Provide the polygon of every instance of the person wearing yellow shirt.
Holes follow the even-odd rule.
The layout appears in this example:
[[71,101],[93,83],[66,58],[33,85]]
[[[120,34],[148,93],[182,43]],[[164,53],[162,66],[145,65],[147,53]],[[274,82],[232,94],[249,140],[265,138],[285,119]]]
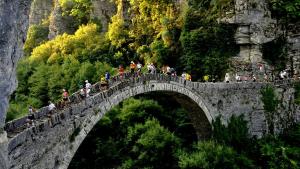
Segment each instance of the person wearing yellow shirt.
[[203,78],[204,81],[207,82],[209,81],[209,75],[205,75]]
[[186,79],[187,81],[191,81],[191,75],[187,73],[186,74]]
[[100,90],[104,90],[108,89],[108,82],[104,76],[101,76],[100,81]]

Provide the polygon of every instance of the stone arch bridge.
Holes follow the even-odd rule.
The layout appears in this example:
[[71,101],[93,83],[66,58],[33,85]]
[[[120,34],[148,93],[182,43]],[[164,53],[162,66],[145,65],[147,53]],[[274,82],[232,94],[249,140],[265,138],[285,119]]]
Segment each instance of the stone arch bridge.
[[249,122],[250,131],[252,135],[259,135],[265,131],[265,125],[262,105],[260,99],[260,89],[266,85],[265,83],[204,83],[192,82],[183,80],[179,77],[173,77],[157,74],[147,74],[137,78],[134,78],[127,74],[123,80],[117,77],[110,81],[110,89],[103,91],[98,91],[99,85],[97,84],[93,86],[93,95],[84,99],[80,99],[78,92],[69,97],[74,103],[62,110],[57,111],[51,118],[45,117],[48,111],[46,107],[39,110],[35,115],[38,121],[36,126],[29,128],[22,128],[26,122],[26,117],[7,123],[5,127],[8,134],[8,158],[11,169],[67,169],[69,164],[81,143],[94,126],[113,106],[117,105],[125,99],[140,94],[152,92],[167,92],[170,96],[175,97],[180,104],[187,109],[199,139],[208,138],[211,131],[211,122],[220,114],[225,122],[231,115],[239,115],[243,113]]

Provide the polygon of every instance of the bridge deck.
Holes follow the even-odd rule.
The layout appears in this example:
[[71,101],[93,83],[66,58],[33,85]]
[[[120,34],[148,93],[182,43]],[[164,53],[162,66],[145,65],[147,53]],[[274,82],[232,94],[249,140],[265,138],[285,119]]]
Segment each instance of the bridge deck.
[[[5,129],[7,132],[9,140],[13,138],[17,135],[25,130],[32,128],[34,128],[44,123],[48,122],[49,124],[53,117],[53,116],[57,115],[65,109],[74,104],[77,104],[85,100],[80,97],[79,91],[78,91],[74,93],[69,97],[70,103],[69,105],[64,107],[60,107],[58,106],[54,114],[49,117],[48,116],[49,111],[47,106],[40,109],[34,114],[35,118],[34,123],[36,124],[33,126],[28,127],[27,122],[27,116],[22,118],[11,121],[6,124]],[[154,80],[162,81],[167,82],[173,81],[180,84],[189,86],[193,87],[195,83],[197,84],[197,82],[193,82],[183,80],[182,78],[177,76],[175,77],[159,74],[146,74],[142,75],[139,77],[133,77],[130,73],[126,73],[122,79],[118,76],[113,76],[109,82],[109,89],[105,90],[100,89],[100,84],[99,82],[93,85],[91,90],[90,97],[93,97],[93,95],[106,92],[115,87],[119,85],[120,83],[129,84],[129,81],[140,81],[142,80],[144,82]],[[286,81],[279,81],[273,82],[273,85],[284,85],[291,84],[290,80]],[[230,83],[233,84],[235,83]]]

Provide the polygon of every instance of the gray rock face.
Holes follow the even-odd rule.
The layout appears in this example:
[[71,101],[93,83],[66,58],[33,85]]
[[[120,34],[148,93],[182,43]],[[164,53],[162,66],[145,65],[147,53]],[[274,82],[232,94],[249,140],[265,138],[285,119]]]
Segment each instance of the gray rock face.
[[16,77],[15,72],[18,60],[22,55],[22,48],[25,41],[28,24],[28,19],[31,0],[2,0],[0,3],[0,94],[0,129],[3,128],[5,120],[6,112],[8,105],[8,98],[10,94],[14,91],[17,85]]
[[111,18],[116,12],[116,6],[112,1],[106,0],[92,0],[93,7],[93,11],[91,17],[93,18],[97,18],[101,21],[102,25],[102,30],[103,32],[107,32],[108,28],[108,25],[111,20]]
[[50,17],[49,34],[48,38],[51,39],[55,38],[58,35],[65,33],[72,34],[76,31],[77,27],[76,27],[74,22],[74,18],[70,16],[63,16],[62,12],[63,14],[62,8],[59,2],[59,0],[54,0],[54,8],[51,13]]
[[22,49],[25,39],[28,26],[28,19],[31,0],[1,0],[0,3],[0,168],[5,169],[8,167],[7,152],[7,139],[6,134],[3,129],[5,123],[6,113],[8,106],[8,98],[11,93],[16,89],[17,83],[15,72],[17,63],[19,59],[22,55]]
[[48,19],[52,10],[53,10],[53,0],[33,0],[31,7],[29,20],[29,24],[31,25],[36,24],[40,24],[44,19]]
[[293,68],[295,72],[293,73],[297,74],[298,78],[300,75],[300,23],[297,24],[298,28],[295,30],[298,30],[298,32],[289,33],[288,38],[288,58],[289,58],[291,59],[288,59],[293,61],[292,63],[289,61],[287,66],[288,68],[293,67]]
[[224,22],[230,23],[238,25],[238,29],[235,37],[237,44],[241,44],[241,48],[239,56],[239,60],[247,62],[258,63],[263,62],[262,58],[261,45],[270,41],[274,40],[278,31],[277,22],[271,18],[271,13],[267,6],[266,0],[235,0],[235,8],[233,17],[223,19]]
[[[49,39],[52,39],[58,35],[65,33],[71,34],[75,32],[77,28],[77,27],[73,25],[77,25],[73,22],[75,21],[73,17],[67,16],[62,16],[62,9],[60,5],[58,0],[54,0],[54,7],[51,13],[50,20],[50,24],[49,28],[50,32],[49,35]],[[102,24],[102,28],[103,32],[106,32],[108,28],[108,25],[112,16],[116,13],[116,5],[112,2],[108,0],[92,0],[92,9],[91,18],[96,18],[100,20]],[[37,9],[39,17],[42,17],[39,13],[43,12],[38,9]]]

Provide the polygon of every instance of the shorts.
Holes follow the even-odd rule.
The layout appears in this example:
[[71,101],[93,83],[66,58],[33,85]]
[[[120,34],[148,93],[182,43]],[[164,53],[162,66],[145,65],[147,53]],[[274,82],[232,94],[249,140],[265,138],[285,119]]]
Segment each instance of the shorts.
[[35,115],[31,114],[29,115],[28,116],[29,121],[30,120],[34,120],[34,116]]

